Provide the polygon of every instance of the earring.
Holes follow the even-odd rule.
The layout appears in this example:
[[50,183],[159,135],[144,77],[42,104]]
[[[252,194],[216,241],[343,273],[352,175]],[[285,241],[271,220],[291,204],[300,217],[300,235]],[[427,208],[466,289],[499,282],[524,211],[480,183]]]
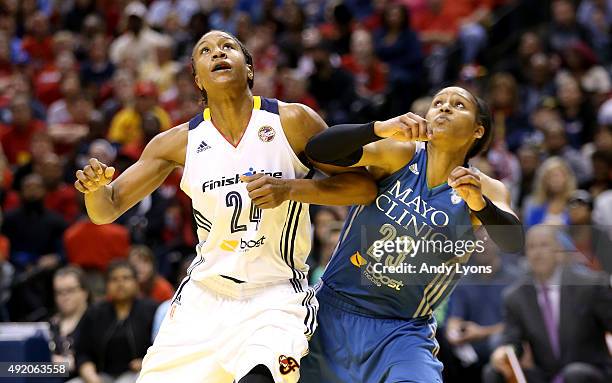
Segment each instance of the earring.
[[253,75],[254,74],[250,73],[248,75],[249,80],[253,80]]

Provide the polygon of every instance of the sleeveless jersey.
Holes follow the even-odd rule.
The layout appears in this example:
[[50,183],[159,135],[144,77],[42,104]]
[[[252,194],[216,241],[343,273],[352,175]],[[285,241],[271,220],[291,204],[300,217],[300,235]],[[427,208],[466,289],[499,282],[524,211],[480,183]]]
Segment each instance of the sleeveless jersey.
[[258,284],[290,280],[296,288],[299,284],[298,280],[306,278],[308,267],[305,262],[310,250],[311,227],[307,204],[287,200],[274,209],[258,209],[250,200],[245,183],[240,181],[239,176],[263,173],[276,178],[294,179],[309,176],[309,169],[301,163],[288,142],[281,125],[277,100],[254,96],[254,105],[251,117],[243,136],[236,146],[232,145],[212,123],[209,109],[195,116],[189,123],[188,140],[184,170],[180,185],[182,190],[191,198],[199,242],[196,248],[197,255],[187,272],[197,282],[212,276],[221,276],[240,282]]
[[[376,200],[368,206],[352,206],[343,228],[338,245],[322,277],[323,282],[337,293],[338,298],[348,303],[362,314],[384,318],[417,318],[431,315],[432,311],[452,290],[461,273],[461,265],[466,262],[474,246],[467,246],[468,250],[458,248],[464,245],[475,245],[468,207],[458,194],[446,183],[430,189],[426,182],[427,157],[426,144],[417,142],[417,149],[411,161],[398,171],[378,183],[379,189]],[[384,249],[385,242],[389,247]]]

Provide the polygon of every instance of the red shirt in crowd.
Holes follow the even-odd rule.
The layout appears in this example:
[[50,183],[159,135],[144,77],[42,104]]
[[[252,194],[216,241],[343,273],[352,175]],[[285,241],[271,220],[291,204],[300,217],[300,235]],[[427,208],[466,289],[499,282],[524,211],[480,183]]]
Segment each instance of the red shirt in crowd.
[[72,223],[77,217],[79,213],[79,207],[77,201],[77,191],[72,185],[62,184],[59,187],[51,191],[47,191],[44,201],[45,207],[61,215],[68,224]]
[[12,126],[0,125],[0,141],[7,159],[11,165],[20,165],[26,163],[30,158],[30,145],[32,137],[36,132],[42,131],[46,128],[44,122],[37,120],[31,120],[29,124],[22,130]]
[[69,227],[64,234],[64,245],[68,261],[87,269],[95,268],[101,271],[105,271],[109,263],[114,259],[127,257],[131,243],[128,230],[123,226],[114,223],[103,225],[97,225],[87,220],[80,220]]
[[384,64],[376,59],[369,67],[363,66],[356,60],[354,56],[349,54],[342,57],[342,67],[352,73],[358,85],[363,86],[369,91],[376,94],[382,93],[385,89],[386,85],[386,72]]
[[172,298],[173,294],[174,294],[174,290],[172,286],[166,279],[159,275],[154,278],[152,289],[148,297],[160,303]]
[[25,36],[22,41],[22,49],[27,52],[30,58],[41,63],[43,65],[53,61],[54,60],[53,43],[53,38],[50,36],[40,39],[36,38],[32,36]]

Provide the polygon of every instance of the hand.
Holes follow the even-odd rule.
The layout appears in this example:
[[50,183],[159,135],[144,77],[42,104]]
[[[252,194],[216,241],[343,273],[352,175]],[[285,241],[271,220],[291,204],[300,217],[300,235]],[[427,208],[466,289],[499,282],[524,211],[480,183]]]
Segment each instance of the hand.
[[463,322],[463,331],[461,337],[462,342],[470,343],[476,341],[480,340],[487,337],[487,333],[485,328],[476,323],[469,321]]
[[432,133],[427,124],[427,121],[423,118],[413,113],[408,113],[388,120],[375,122],[374,127],[374,133],[378,136],[384,138],[391,138],[400,141],[427,141],[431,139]]
[[491,363],[495,370],[496,370],[505,376],[507,379],[513,376],[512,368],[507,354],[506,348],[511,346],[501,346],[496,348],[491,357]]
[[447,181],[448,183],[459,195],[467,204],[470,209],[474,211],[480,211],[486,206],[486,202],[483,197],[480,176],[478,172],[474,170],[460,166],[457,166],[450,174]]
[[287,181],[288,180],[280,179],[259,173],[251,176],[240,175],[242,181],[247,183],[247,190],[252,201],[259,209],[268,209],[277,207],[285,201],[289,199],[290,187]]
[[75,188],[79,191],[86,194],[93,192],[106,185],[112,181],[115,170],[115,167],[110,167],[100,162],[94,158],[89,159],[89,165],[85,166],[83,170],[79,170],[75,173],[77,179],[74,184]]
[[142,366],[142,359],[140,358],[136,358],[138,359],[133,359],[129,364],[130,369],[135,372],[139,372],[141,370]]
[[53,269],[58,266],[60,262],[59,258],[57,254],[47,254],[45,255],[44,255],[39,258],[37,263],[40,268],[49,270]]

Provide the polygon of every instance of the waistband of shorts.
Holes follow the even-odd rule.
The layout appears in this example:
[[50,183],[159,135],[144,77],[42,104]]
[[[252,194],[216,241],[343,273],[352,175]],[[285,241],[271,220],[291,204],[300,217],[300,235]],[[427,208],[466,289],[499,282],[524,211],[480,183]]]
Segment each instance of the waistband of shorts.
[[343,296],[328,285],[321,279],[315,287],[317,294],[317,298],[320,302],[324,302],[340,310],[366,317],[381,319],[398,319],[396,318],[385,318],[374,314],[370,311],[349,301],[346,297]]
[[403,322],[403,323],[410,322],[418,323],[421,322],[426,323],[431,320],[431,316],[415,318],[409,318],[393,317],[382,315],[378,315],[373,312],[351,302],[344,296],[328,285],[321,279],[315,287],[317,294],[317,298],[320,304],[328,304],[340,310],[350,313],[370,318]]
[[[276,287],[284,287],[297,293],[294,282],[293,284],[290,280],[282,280],[264,283],[250,283],[246,282],[238,283],[226,277],[216,275],[200,280],[194,280],[193,282],[217,294],[228,298],[237,299],[244,299],[254,297],[271,288]],[[307,288],[301,280],[295,280],[295,283],[299,284],[304,292]]]

